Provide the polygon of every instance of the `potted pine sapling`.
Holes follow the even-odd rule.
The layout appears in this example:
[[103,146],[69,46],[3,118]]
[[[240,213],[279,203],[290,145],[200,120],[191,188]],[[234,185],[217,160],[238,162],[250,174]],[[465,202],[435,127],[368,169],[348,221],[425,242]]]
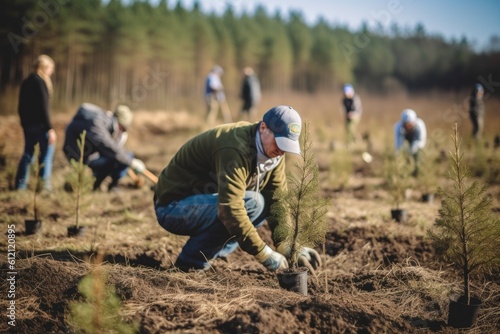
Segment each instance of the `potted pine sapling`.
[[478,278],[483,274],[500,265],[500,220],[492,213],[492,198],[486,194],[487,185],[469,179],[470,171],[463,162],[463,154],[460,149],[461,144],[458,136],[457,125],[455,125],[453,139],[454,151],[450,153],[450,164],[448,175],[454,185],[448,189],[438,188],[438,193],[442,199],[441,206],[433,228],[427,231],[438,254],[446,261],[453,265],[461,273],[463,294],[450,298],[448,321],[449,325],[458,328],[466,328],[474,325],[482,302],[478,297],[471,296],[470,285],[470,278],[474,276]]
[[286,289],[307,295],[307,267],[299,267],[299,254],[306,247],[314,247],[324,241],[327,227],[326,220],[328,201],[320,196],[319,173],[311,148],[312,144],[309,136],[308,123],[304,123],[304,130],[300,138],[302,150],[300,160],[295,162],[297,173],[287,173],[288,189],[277,191],[274,197],[276,201],[271,208],[271,214],[277,225],[275,233],[280,241],[277,249],[287,257],[289,268],[277,273],[280,286]]
[[73,170],[69,180],[72,189],[75,193],[75,225],[67,227],[67,231],[68,237],[79,236],[83,236],[85,231],[85,227],[80,225],[80,213],[82,196],[92,190],[93,178],[86,175],[86,167],[83,161],[84,155],[86,131],[85,130],[80,134],[80,138],[77,140],[77,144],[80,151],[79,161],[72,159],[70,162],[72,166]]
[[34,175],[35,182],[33,192],[33,207],[34,219],[25,220],[25,235],[31,235],[41,232],[42,222],[39,218],[38,214],[37,197],[41,190],[43,186],[41,180],[40,173],[42,166],[39,160],[40,152],[40,146],[38,142],[34,147],[33,159],[33,163],[31,165],[31,170]]
[[402,152],[389,158],[386,162],[386,166],[385,170],[388,189],[394,202],[395,207],[391,208],[391,218],[398,222],[406,222],[408,215],[407,210],[400,208],[401,203],[406,199],[405,193],[408,183],[410,172],[408,165],[405,163],[407,159],[403,156]]

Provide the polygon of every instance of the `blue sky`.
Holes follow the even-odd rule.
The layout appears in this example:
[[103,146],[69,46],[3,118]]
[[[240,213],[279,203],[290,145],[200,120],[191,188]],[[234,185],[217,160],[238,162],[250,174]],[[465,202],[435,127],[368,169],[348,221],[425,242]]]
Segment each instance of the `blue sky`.
[[[373,27],[378,20],[386,28],[395,22],[401,27],[409,27],[414,28],[417,23],[422,23],[428,33],[443,35],[448,41],[452,38],[459,39],[464,36],[478,49],[482,49],[488,42],[492,35],[500,36],[500,0],[494,0],[372,0],[250,0],[200,0],[201,5],[204,10],[222,12],[228,3],[232,4],[238,13],[245,9],[249,11],[253,10],[257,4],[263,4],[269,13],[273,14],[278,8],[285,17],[291,9],[300,10],[308,23],[314,23],[319,16],[323,16],[328,22],[346,25],[352,30],[358,29],[363,21],[368,22]],[[192,6],[193,0],[182,0],[183,4],[188,7]],[[169,2],[172,6],[178,0],[170,0]]]

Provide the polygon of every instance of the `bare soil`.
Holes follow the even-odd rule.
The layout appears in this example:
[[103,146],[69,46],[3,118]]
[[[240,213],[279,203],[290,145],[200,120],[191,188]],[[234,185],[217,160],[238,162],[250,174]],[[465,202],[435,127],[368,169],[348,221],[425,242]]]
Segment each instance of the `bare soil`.
[[[323,194],[331,199],[328,217],[329,228],[324,244],[316,248],[322,255],[323,266],[308,278],[308,297],[280,289],[275,273],[269,272],[249,255],[239,249],[225,260],[215,259],[208,271],[183,273],[170,269],[187,238],[169,234],[157,224],[153,210],[151,184],[148,180],[138,190],[128,178],[121,180],[121,193],[96,192],[86,196],[81,219],[87,230],[83,238],[67,238],[65,229],[74,223],[74,198],[62,188],[70,168],[59,147],[54,164],[53,192],[39,195],[43,229],[40,235],[24,236],[24,219],[32,219],[32,192],[12,191],[13,176],[22,150],[23,140],[17,117],[10,116],[0,119],[1,166],[0,191],[0,219],[3,235],[7,235],[7,225],[15,225],[16,235],[16,326],[12,329],[4,316],[0,326],[0,332],[35,333],[78,333],[68,322],[70,302],[84,300],[76,285],[89,273],[98,252],[104,257],[102,267],[107,273],[107,283],[114,286],[121,301],[120,318],[136,325],[140,333],[457,333],[500,333],[500,291],[498,271],[482,280],[473,280],[473,293],[484,301],[475,327],[460,331],[447,325],[447,310],[450,296],[459,295],[461,278],[447,265],[439,261],[426,236],[426,230],[432,226],[440,205],[438,198],[432,203],[420,203],[420,193],[416,188],[403,205],[409,212],[409,220],[402,224],[390,219],[391,201],[379,172],[381,153],[373,152],[374,162],[369,165],[359,159],[363,148],[353,149],[353,172],[345,186],[332,185],[327,181],[330,168],[325,159],[330,153],[330,145],[317,144],[317,155],[320,162]],[[182,143],[202,128],[201,120],[184,112],[137,112],[128,146],[155,173],[159,172]],[[6,262],[7,238],[2,236],[1,242],[1,307],[3,314],[8,306],[6,274],[11,270]],[[61,145],[69,115],[57,115],[54,121]],[[271,244],[269,228],[265,225],[258,230],[265,241]],[[500,186],[493,184],[489,191],[495,199],[500,198]]]

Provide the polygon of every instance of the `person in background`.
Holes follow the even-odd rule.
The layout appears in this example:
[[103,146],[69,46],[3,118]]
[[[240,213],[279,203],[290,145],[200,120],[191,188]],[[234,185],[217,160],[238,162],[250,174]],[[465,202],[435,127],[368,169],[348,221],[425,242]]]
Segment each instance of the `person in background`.
[[222,74],[223,76],[224,70],[219,65],[215,65],[209,73],[206,78],[205,85],[205,100],[207,107],[207,111],[206,115],[205,120],[209,125],[214,124],[217,118],[218,112],[220,108],[223,115],[225,122],[230,122],[231,118],[227,103],[223,85],[221,79]]
[[419,151],[425,147],[426,143],[427,132],[425,124],[422,119],[418,118],[416,112],[411,109],[406,109],[402,111],[401,118],[394,126],[395,150],[397,152],[401,150],[406,142],[408,143],[408,152],[412,155],[414,162],[414,169],[412,175],[416,177],[419,172]]
[[357,138],[357,126],[361,118],[362,112],[362,105],[360,97],[356,94],[354,89],[351,84],[346,84],[343,88],[343,96],[342,103],[345,114],[346,128],[346,143],[348,147],[352,144],[356,142]]
[[[182,146],[163,170],[155,187],[154,205],[158,223],[169,232],[178,235],[186,235],[190,237],[184,246],[174,265],[179,269],[185,271],[192,269],[208,269],[210,260],[220,257],[225,258],[239,246],[245,251],[252,255],[270,271],[288,268],[288,263],[284,255],[288,250],[281,246],[279,236],[274,233],[277,223],[270,215],[270,207],[274,202],[273,195],[277,190],[286,188],[285,159],[285,152],[300,154],[299,139],[302,123],[298,112],[291,107],[280,105],[267,111],[260,122],[254,123],[242,122],[226,124],[210,129],[191,139]],[[302,248],[299,253],[299,263],[313,270],[321,263],[319,254],[311,248]],[[255,228],[263,224],[266,217],[272,233],[272,238],[279,252],[275,251],[262,240]]]
[[483,87],[480,83],[476,83],[471,92],[469,100],[469,115],[472,125],[472,136],[477,140],[482,136],[484,124],[484,104],[483,99],[484,91]]
[[53,86],[50,78],[54,71],[55,64],[52,58],[46,55],[39,55],[34,62],[34,71],[22,82],[19,97],[18,111],[24,135],[25,143],[24,151],[19,163],[15,179],[15,188],[19,190],[25,190],[28,184],[30,171],[29,167],[32,162],[35,146],[38,142],[40,148],[39,161],[41,167],[39,176],[42,178],[44,191],[51,191],[51,179],[54,154],[57,137],[56,133],[51,124],[49,112],[49,105],[50,98],[53,94]]
[[108,187],[108,191],[114,191],[118,190],[118,181],[127,174],[127,171],[130,166],[136,173],[141,173],[146,169],[144,164],[140,159],[135,159],[133,153],[126,150],[123,146],[126,139],[126,132],[132,122],[133,115],[128,106],[119,104],[113,112],[107,111],[96,105],[88,103],[84,103],[79,108],[76,114],[66,129],[66,134],[63,149],[68,161],[72,159],[78,160],[80,156],[80,151],[78,147],[77,142],[82,132],[86,131],[84,154],[84,164],[91,168],[95,177],[94,190],[99,190],[103,181],[106,177],[110,176],[112,180]]
[[246,67],[243,71],[243,81],[240,96],[243,102],[241,110],[242,119],[247,120],[252,120],[256,107],[260,101],[261,97],[261,90],[260,83],[254,71],[251,67]]

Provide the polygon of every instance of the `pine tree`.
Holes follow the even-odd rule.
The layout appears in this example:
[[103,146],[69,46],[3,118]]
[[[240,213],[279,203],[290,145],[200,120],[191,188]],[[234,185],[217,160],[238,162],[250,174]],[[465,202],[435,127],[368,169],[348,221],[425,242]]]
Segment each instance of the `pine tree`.
[[82,196],[92,190],[92,186],[94,181],[94,177],[89,177],[86,173],[86,166],[83,161],[84,154],[85,144],[86,131],[84,130],[81,134],[79,139],[77,140],[77,144],[80,151],[80,156],[78,161],[72,159],[70,163],[74,171],[67,177],[67,181],[70,185],[71,189],[75,191],[75,218],[76,216],[75,227],[78,228],[79,226],[79,220],[81,205],[82,207],[81,200]]
[[287,177],[288,185],[288,189],[277,191],[274,198],[278,200],[271,206],[271,212],[278,225],[275,232],[279,239],[290,249],[290,253],[288,261],[291,268],[297,268],[298,260],[298,252],[304,247],[313,247],[321,243],[324,239],[327,227],[326,219],[328,200],[320,196],[319,177],[318,165],[315,162],[315,157],[312,151],[312,142],[310,138],[308,123],[304,123],[304,127],[303,132],[300,138],[301,148],[301,161],[294,163],[298,170],[296,174],[292,173],[288,173]]
[[84,277],[78,285],[78,291],[85,300],[78,302],[71,302],[69,306],[70,310],[70,314],[69,323],[76,333],[96,334],[99,333],[113,333],[128,334],[136,333],[137,329],[135,324],[128,324],[123,321],[120,316],[121,303],[120,299],[117,295],[113,286],[107,284],[107,276],[102,266],[102,263],[92,265],[90,274]]
[[444,259],[453,264],[462,272],[464,296],[468,299],[466,304],[470,304],[470,275],[483,273],[500,265],[500,220],[491,212],[492,200],[486,193],[487,185],[476,181],[471,182],[469,178],[470,172],[463,162],[463,154],[460,149],[461,143],[458,134],[456,123],[453,137],[454,151],[450,153],[450,169],[447,174],[453,182],[453,187],[449,189],[438,188],[438,193],[442,198],[442,206],[439,211],[439,215],[435,222],[435,229],[428,232],[437,251]]

